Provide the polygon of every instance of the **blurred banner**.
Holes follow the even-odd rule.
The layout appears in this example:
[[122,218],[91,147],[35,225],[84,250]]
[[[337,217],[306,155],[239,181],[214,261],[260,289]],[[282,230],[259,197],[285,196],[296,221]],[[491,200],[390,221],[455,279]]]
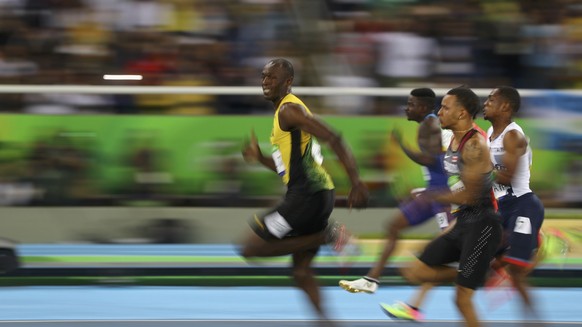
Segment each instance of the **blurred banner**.
[[[244,163],[240,151],[244,141],[254,129],[264,154],[270,154],[269,135],[272,125],[272,116],[137,116],[81,115],[72,116],[2,115],[0,119],[0,200],[3,205],[123,205],[144,201],[167,205],[219,206],[261,206],[283,194],[284,187],[277,175],[258,165]],[[328,116],[324,120],[340,132],[355,154],[363,176],[372,191],[372,206],[394,206],[413,189],[424,185],[421,168],[405,157],[401,150],[388,139],[391,128],[399,128],[410,145],[415,144],[417,124],[398,117]],[[518,120],[531,140],[534,156],[532,171],[532,186],[548,206],[582,206],[582,159],[582,114],[574,114],[566,118],[551,118],[528,117]],[[341,166],[331,151],[324,146],[324,164],[334,178],[340,200],[347,192],[349,183]],[[490,123],[478,119],[479,125],[486,129]],[[553,117],[562,117],[553,110]]]

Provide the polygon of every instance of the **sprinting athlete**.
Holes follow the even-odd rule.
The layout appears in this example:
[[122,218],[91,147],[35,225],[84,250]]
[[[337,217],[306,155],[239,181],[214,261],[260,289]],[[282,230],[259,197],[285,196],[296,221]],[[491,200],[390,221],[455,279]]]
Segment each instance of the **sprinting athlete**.
[[[473,91],[465,87],[458,87],[448,91],[441,103],[441,107],[438,113],[442,128],[453,130],[453,139],[444,156],[444,166],[449,176],[449,192],[428,192],[422,196],[428,201],[436,201],[452,204],[451,211],[456,217],[453,227],[429,243],[416,261],[408,267],[402,269],[403,276],[412,283],[438,283],[455,281],[456,289],[455,302],[468,327],[476,327],[480,325],[472,300],[475,290],[484,284],[490,265],[501,243],[502,231],[500,218],[496,212],[496,203],[492,193],[492,182],[493,168],[486,140],[473,127],[473,118],[480,109],[479,99]],[[458,267],[445,266],[458,261]]]
[[[382,310],[389,316],[394,319],[400,320],[417,321],[421,321],[424,317],[421,308],[429,292],[435,285],[431,283],[423,283],[411,299],[405,302],[401,301],[397,301],[393,304],[381,303]],[[448,147],[453,140],[454,134],[451,130],[446,129],[442,129],[442,144]],[[473,123],[473,127],[484,139],[487,137],[487,133],[480,128],[476,123]],[[443,220],[439,219],[439,227],[444,231],[452,226],[451,225],[445,224],[440,224]],[[450,224],[454,223],[455,216],[449,213],[448,212],[448,217]]]
[[499,204],[499,212],[503,219],[504,235],[504,250],[500,262],[504,264],[514,286],[520,295],[527,310],[534,312],[532,300],[528,290],[526,278],[536,261],[536,255],[539,248],[539,234],[544,218],[544,207],[540,200],[530,188],[530,168],[532,164],[532,153],[528,139],[520,126],[512,118],[519,111],[521,101],[519,93],[515,88],[507,86],[501,86],[492,90],[484,104],[484,118],[490,122],[491,126],[487,132],[491,158],[496,170],[494,192]]
[[287,191],[281,204],[262,215],[256,215],[250,220],[251,229],[242,245],[241,255],[247,258],[292,255],[292,273],[298,287],[304,291],[321,320],[329,325],[321,300],[318,284],[312,269],[312,262],[320,246],[331,242],[342,243],[348,240],[344,228],[327,223],[334,206],[334,185],[331,178],[322,165],[323,159],[317,139],[329,145],[343,165],[352,185],[348,198],[348,206],[356,208],[363,208],[367,205],[368,197],[367,187],[360,179],[356,162],[351,152],[342,140],[341,136],[313,115],[304,103],[290,91],[295,72],[290,62],[284,59],[273,59],[266,64],[262,72],[262,85],[264,97],[274,104],[275,110],[271,135],[272,155],[264,157],[253,133],[250,141],[243,150],[243,155],[247,161],[260,163],[278,174],[287,187]]
[[[436,100],[434,90],[427,88],[419,88],[411,90],[405,111],[408,120],[419,123],[417,134],[417,143],[420,151],[413,150],[403,143],[400,133],[396,129],[392,133],[392,137],[400,146],[408,157],[427,171],[428,181],[427,190],[431,191],[447,189],[447,177],[442,160],[443,151],[441,131],[439,119],[434,113],[434,109]],[[439,227],[443,229],[447,227],[450,219],[449,206],[437,202],[429,203],[417,199],[418,194],[413,194],[412,198],[401,205],[398,213],[391,221],[386,231],[387,237],[382,253],[374,265],[364,277],[353,281],[341,280],[338,284],[346,290],[353,293],[373,293],[377,290],[383,270],[394,251],[402,230],[425,222],[436,216]],[[431,287],[423,287],[419,298],[423,298],[425,293]],[[413,304],[411,309],[418,311]],[[420,305],[420,300],[414,304]]]

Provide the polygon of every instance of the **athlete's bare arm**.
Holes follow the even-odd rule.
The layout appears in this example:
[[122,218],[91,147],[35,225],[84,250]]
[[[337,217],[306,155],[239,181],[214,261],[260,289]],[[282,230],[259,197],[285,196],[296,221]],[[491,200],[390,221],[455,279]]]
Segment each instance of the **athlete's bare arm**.
[[351,182],[352,187],[348,200],[350,207],[363,208],[367,206],[368,198],[368,191],[366,186],[360,179],[357,164],[351,152],[347,147],[340,136],[324,123],[313,115],[309,115],[303,107],[295,103],[287,103],[282,105],[279,111],[279,124],[282,130],[289,131],[297,128],[310,134],[323,143],[327,143],[335,153],[342,164]]
[[433,156],[437,156],[443,152],[442,135],[442,131],[440,125],[439,119],[435,117],[429,117],[421,122],[419,126],[418,133],[418,146],[423,152],[427,152]]
[[520,157],[526,153],[528,144],[524,135],[515,130],[508,131],[503,138],[503,144],[505,152],[502,160],[503,164],[507,169],[498,171],[497,170],[496,181],[501,184],[510,185],[513,176],[517,168],[517,166]]
[[439,125],[434,126],[432,125],[419,126],[418,139],[419,151],[413,149],[404,143],[399,130],[393,130],[390,137],[399,144],[403,151],[411,160],[420,165],[429,166],[435,164],[438,159],[437,156],[442,153],[441,130]]
[[245,142],[242,153],[244,158],[247,162],[258,162],[275,172],[276,172],[276,167],[274,161],[271,157],[265,157],[262,153],[258,144],[257,138],[256,137],[254,131],[251,131],[251,138]]
[[480,134],[476,133],[467,142],[462,150],[463,169],[461,173],[461,180],[464,185],[464,189],[458,192],[450,193],[449,192],[434,196],[435,199],[441,202],[460,204],[471,204],[477,199],[482,189],[484,175],[490,172],[493,168],[490,158],[489,150],[485,140]]

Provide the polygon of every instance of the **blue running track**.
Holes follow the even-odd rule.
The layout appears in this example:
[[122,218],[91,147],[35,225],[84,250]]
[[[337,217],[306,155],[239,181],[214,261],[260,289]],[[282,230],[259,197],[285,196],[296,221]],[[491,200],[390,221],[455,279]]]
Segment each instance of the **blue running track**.
[[[95,327],[110,326],[117,327],[160,326],[165,327],[200,326],[232,327],[271,326],[318,326],[314,316],[302,293],[292,287],[156,287],[126,286],[36,287],[0,287],[0,327],[12,326],[27,327]],[[582,327],[582,288],[537,288],[532,290],[539,309],[539,317],[522,317],[519,299],[502,290],[490,292],[480,290],[475,298],[480,316],[486,326],[542,326],[539,320],[545,321],[544,326]],[[338,287],[325,287],[322,291],[329,314],[338,327],[357,326],[402,326],[402,322],[394,322],[383,314],[378,303],[405,300],[414,293],[415,288],[408,286],[384,286],[374,295],[348,293]],[[453,287],[438,287],[431,292],[424,311],[427,320],[421,324],[432,327],[461,326],[460,317],[453,304]],[[502,304],[496,307],[490,303]]]

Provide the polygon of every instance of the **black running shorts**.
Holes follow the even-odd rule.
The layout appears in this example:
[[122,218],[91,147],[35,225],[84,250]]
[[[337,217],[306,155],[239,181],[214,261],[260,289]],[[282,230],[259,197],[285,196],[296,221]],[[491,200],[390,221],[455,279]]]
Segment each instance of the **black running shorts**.
[[[428,244],[419,258],[424,263],[430,266],[439,266],[455,262],[459,262],[456,284],[472,289],[476,289],[484,284],[491,263],[501,243],[502,231],[500,217],[492,209],[480,210],[474,210],[468,208],[456,213],[457,222],[451,230],[441,235]],[[475,215],[480,215],[479,219],[475,219]],[[467,220],[472,221],[467,224]]]
[[334,190],[325,190],[306,195],[297,193],[287,193],[282,203],[273,209],[261,215],[255,215],[250,221],[251,228],[260,236],[264,239],[280,239],[286,237],[312,234],[324,230],[326,227],[334,206],[335,196]]

